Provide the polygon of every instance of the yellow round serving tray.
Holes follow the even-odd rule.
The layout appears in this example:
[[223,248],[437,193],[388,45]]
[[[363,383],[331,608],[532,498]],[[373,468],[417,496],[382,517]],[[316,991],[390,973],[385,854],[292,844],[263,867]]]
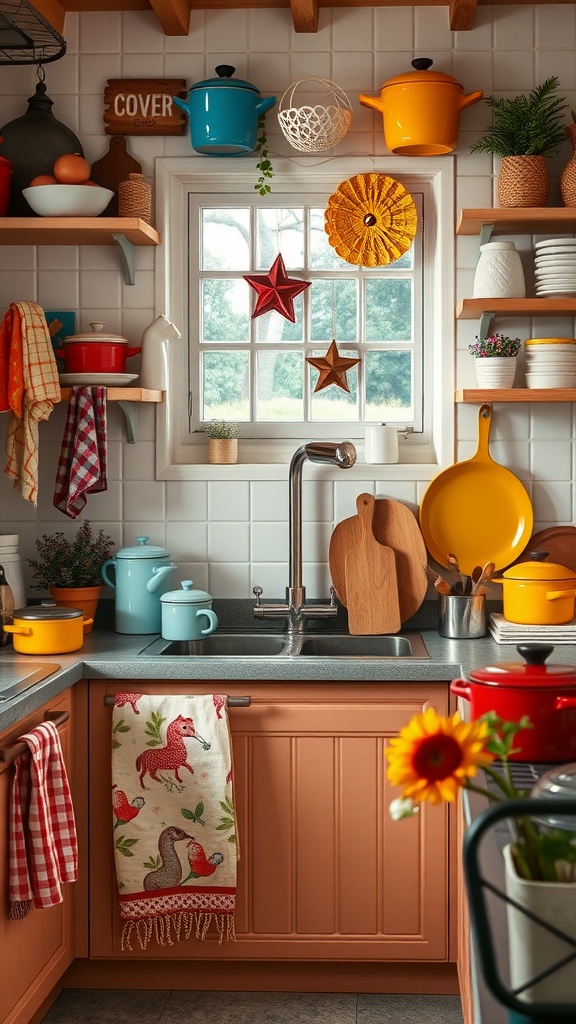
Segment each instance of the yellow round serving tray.
[[416,207],[411,196],[400,182],[383,174],[373,172],[355,176],[342,182],[330,197],[325,212],[325,230],[330,244],[341,257],[349,263],[369,267],[384,266],[399,259],[410,247],[415,236],[418,220]]

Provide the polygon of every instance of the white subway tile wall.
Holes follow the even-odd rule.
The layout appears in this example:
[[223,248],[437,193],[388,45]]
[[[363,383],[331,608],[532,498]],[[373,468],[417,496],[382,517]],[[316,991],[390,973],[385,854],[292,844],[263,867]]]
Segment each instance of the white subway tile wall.
[[[103,130],[104,91],[108,77],[184,77],[189,85],[211,75],[219,62],[234,64],[237,74],[280,98],[290,84],[310,74],[332,78],[348,92],[353,106],[353,126],[334,154],[364,154],[370,170],[370,155],[386,153],[381,115],[359,104],[358,93],[377,94],[384,80],[407,70],[414,55],[432,56],[436,69],[455,75],[467,92],[477,89],[511,96],[530,89],[554,73],[570,106],[576,108],[576,7],[560,4],[556,6],[479,6],[472,32],[450,33],[447,7],[321,9],[317,34],[295,34],[289,10],[193,10],[188,37],[165,37],[153,12],[66,14],[67,56],[45,67],[47,90],[54,102],[53,113],[78,134],[90,163],[106,154],[110,140]],[[155,407],[138,407],[138,442],[127,444],[122,411],[110,402],[108,416],[109,450],[108,491],[89,497],[84,516],[111,534],[118,546],[133,545],[140,534],[167,548],[178,565],[173,585],[188,577],[217,597],[250,598],[253,585],[263,586],[267,598],[283,597],[288,575],[288,470],[285,480],[242,480],[239,466],[231,483],[222,478],[195,482],[156,481],[154,469]],[[124,285],[115,249],[106,247],[0,247],[0,313],[15,299],[35,300],[46,308],[75,310],[79,331],[97,319],[138,346],[143,329],[154,317],[154,250],[137,249],[135,286]],[[519,475],[532,495],[537,528],[576,520],[576,413],[571,405],[519,405],[495,405],[492,433],[492,456]],[[360,467],[329,482],[308,465],[303,473],[304,579],[309,597],[326,597],[330,583],[327,559],[330,531],[339,520],[356,513],[355,497],[364,490],[416,504],[428,483],[395,468]],[[40,496],[37,509],[23,500],[0,473],[0,532],[18,532],[29,596],[34,596],[26,559],[34,556],[36,536],[59,529],[70,535],[77,527],[52,506],[54,481],[66,413],[64,402],[41,427]],[[463,112],[455,163],[458,178],[454,209],[495,205],[495,166],[490,156],[470,155],[469,147],[491,121],[487,107],[480,102]],[[35,67],[0,67],[0,125],[24,113],[37,81]],[[127,137],[128,152],[141,162],[145,176],[153,183],[155,157],[191,155],[187,134],[180,137]],[[454,459],[470,458],[477,446],[478,406],[457,407]],[[458,387],[475,386],[475,369],[467,348],[479,329],[475,321],[459,322],[455,356]],[[457,298],[471,294],[478,239],[456,239]],[[506,320],[505,333],[572,335],[572,319]],[[272,154],[294,155],[273,116],[266,123]],[[551,164],[552,205],[559,205],[558,177],[571,152],[568,142]],[[532,238],[516,236],[528,282],[532,280]],[[127,367],[137,372],[138,356]],[[2,448],[7,416],[0,428]]]

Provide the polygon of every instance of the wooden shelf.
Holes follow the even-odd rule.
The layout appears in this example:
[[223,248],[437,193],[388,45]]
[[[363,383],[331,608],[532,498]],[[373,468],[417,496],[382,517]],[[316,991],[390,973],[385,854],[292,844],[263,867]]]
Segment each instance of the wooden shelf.
[[[111,401],[122,401],[159,403],[164,401],[164,392],[159,390],[144,389],[136,387],[132,388],[117,388],[111,387],[107,389],[107,398]],[[70,398],[71,388],[67,387],[62,387],[61,392],[62,401]]]
[[121,235],[134,245],[143,246],[159,245],[161,239],[155,228],[138,218],[99,217],[91,218],[61,217],[57,218],[45,217],[0,217],[0,244],[5,245],[114,245],[117,241],[116,235]]
[[484,227],[490,225],[492,234],[515,233],[545,234],[551,232],[562,234],[576,233],[576,208],[554,208],[539,207],[533,208],[462,209],[459,217],[456,231],[457,235],[480,235]]
[[553,389],[533,389],[523,388],[501,389],[487,389],[465,389],[457,390],[455,394],[455,403],[485,403],[504,402],[509,403],[532,402],[576,402],[576,389],[569,388]]
[[576,317],[576,297],[572,298],[502,298],[498,299],[484,298],[464,299],[457,305],[456,316],[457,320],[477,319],[486,314],[522,317],[549,316],[569,316]]

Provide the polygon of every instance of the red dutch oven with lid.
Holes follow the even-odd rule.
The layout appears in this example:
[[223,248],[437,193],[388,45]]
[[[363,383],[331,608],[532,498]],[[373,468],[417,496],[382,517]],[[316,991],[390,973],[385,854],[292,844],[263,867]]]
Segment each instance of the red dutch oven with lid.
[[544,664],[554,649],[550,644],[521,644],[516,647],[524,661],[509,662],[472,670],[469,674],[469,681],[458,679],[451,683],[451,693],[470,702],[470,718],[476,719],[493,710],[503,720],[518,722],[524,714],[528,716],[533,727],[518,732],[514,741],[515,752],[509,755],[509,760],[551,763],[564,763],[576,760],[576,666],[561,664]]
[[141,352],[141,347],[131,347],[122,336],[103,331],[105,324],[93,323],[91,332],[71,336],[65,339],[63,347],[55,350],[57,356],[65,360],[66,373],[126,373],[126,359]]

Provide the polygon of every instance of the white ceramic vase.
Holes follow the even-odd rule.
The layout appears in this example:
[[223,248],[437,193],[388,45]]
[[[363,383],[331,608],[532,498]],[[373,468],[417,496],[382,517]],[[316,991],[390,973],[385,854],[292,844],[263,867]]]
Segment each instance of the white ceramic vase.
[[[507,905],[510,970],[512,988],[521,986],[542,971],[568,956],[573,950],[569,943],[554,935],[541,924],[530,919],[517,908]],[[520,878],[515,872],[510,845],[504,848],[506,894],[518,904],[571,938],[576,940],[576,883],[533,882]],[[576,988],[576,961],[572,961],[527,989],[520,997],[528,1002],[574,1003]]]
[[524,274],[520,257],[513,242],[504,241],[486,243],[480,246],[480,255],[476,269],[473,287],[473,298],[523,298],[526,293]]
[[517,357],[493,357],[475,357],[475,365],[477,381],[479,388],[500,388],[505,389],[513,387],[517,362]]

